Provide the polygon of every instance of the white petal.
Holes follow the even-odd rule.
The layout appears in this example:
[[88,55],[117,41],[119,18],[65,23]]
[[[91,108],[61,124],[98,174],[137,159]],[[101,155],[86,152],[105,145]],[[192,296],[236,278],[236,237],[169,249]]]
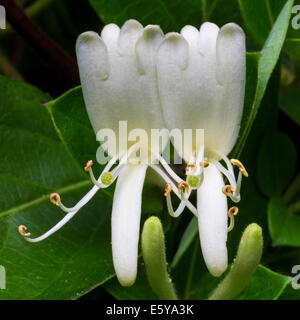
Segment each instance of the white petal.
[[111,228],[112,232],[112,241],[113,261],[115,269],[119,282],[124,286],[130,286],[135,282],[137,271],[137,266],[138,246],[140,222],[141,208],[142,192],[147,166],[143,165],[127,165],[122,170],[118,178],[113,201]]
[[108,50],[110,54],[114,51],[117,51],[118,43],[120,32],[120,28],[115,24],[109,24],[103,27],[101,34],[101,37],[103,41],[106,45],[107,49]]
[[[200,34],[194,27],[186,26],[181,31],[181,38],[174,39],[173,43],[166,37],[159,49],[157,61],[158,67],[158,75],[161,98],[166,122],[169,129],[171,130],[175,128],[184,129],[205,129],[205,139],[208,134],[212,126],[210,121],[212,109],[215,105],[215,101],[216,87],[217,83],[215,73],[216,60],[214,55],[209,52],[201,53],[199,48]],[[207,36],[207,41],[212,43],[211,48],[216,41],[217,33],[210,32]],[[193,148],[197,150],[196,140],[194,134],[193,139]],[[184,160],[189,161],[189,156]],[[181,67],[186,65],[186,69]],[[179,147],[175,147],[179,152]]]
[[[98,46],[90,46],[89,41],[82,45],[78,46],[77,51],[78,62],[82,81],[82,88],[89,117],[94,129],[96,133],[101,129],[108,128],[112,129],[118,137],[119,133],[119,121],[127,120],[128,132],[133,129],[138,128],[145,129],[149,135],[151,129],[159,129],[165,127],[163,120],[161,107],[158,90],[157,78],[154,58],[161,39],[160,31],[153,27],[147,27],[143,30],[142,26],[135,20],[128,20],[120,30],[116,25],[111,24],[105,27],[102,32],[103,41],[99,38],[97,38],[105,49],[107,56],[104,61],[108,61],[109,76],[103,81],[98,81],[99,66],[103,65],[103,59],[104,56]],[[141,73],[140,66],[143,66],[145,72]],[[128,148],[134,143],[128,143]]]
[[221,137],[223,133],[223,139],[219,139],[219,149],[223,148],[223,153],[228,154],[234,145],[238,136],[242,114],[244,102],[246,68],[246,60],[245,37],[243,30],[236,24],[232,23],[228,23],[221,28],[217,40],[217,79],[223,88],[220,100],[221,107],[220,116],[224,120],[219,122],[219,129],[218,133]]
[[136,43],[143,30],[143,26],[137,21],[133,19],[126,21],[122,27],[120,32],[119,43],[119,51],[121,55],[133,55],[134,53]]
[[[225,45],[224,34],[228,33],[228,27],[224,26],[221,30],[214,24],[206,22],[201,27],[199,33],[194,27],[188,26],[184,27],[181,32],[184,41],[177,39],[176,45],[171,46],[170,40],[166,36],[159,49],[157,61],[159,85],[164,114],[167,125],[170,130],[175,128],[184,129],[204,129],[206,156],[210,150],[215,150],[227,154],[234,144],[238,131],[242,107],[245,70],[245,50],[242,50],[242,39],[236,40],[239,36],[226,37],[227,42]],[[226,71],[230,73],[224,77],[228,79],[233,79],[231,69],[236,70],[235,75],[239,77],[239,85],[233,84],[226,80],[226,85],[220,83],[220,73],[224,74],[221,67],[230,64]],[[217,54],[217,38],[219,45],[218,52],[222,53],[221,46],[236,48],[240,52],[236,53],[233,49],[230,59],[227,55],[222,61]],[[194,135],[193,147],[198,150],[195,139]],[[235,62],[233,57],[239,56]],[[217,78],[217,65],[219,67]],[[181,68],[184,64],[187,68]],[[224,53],[229,51],[224,49]]]
[[212,275],[218,277],[227,269],[227,250],[226,246],[227,236],[227,201],[226,197],[222,192],[222,188],[224,185],[223,179],[217,168],[211,163],[204,171],[204,178],[203,183],[197,192],[197,201],[198,219],[200,238],[200,242],[202,250],[202,253],[208,269]]
[[[136,44],[136,50],[138,66],[140,73],[144,74],[148,71],[152,72],[152,73],[156,72],[155,67],[156,69],[155,60],[156,56],[156,52],[163,38],[163,33],[159,26],[149,25],[143,30],[142,36],[139,39]],[[151,52],[149,55],[149,51]]]

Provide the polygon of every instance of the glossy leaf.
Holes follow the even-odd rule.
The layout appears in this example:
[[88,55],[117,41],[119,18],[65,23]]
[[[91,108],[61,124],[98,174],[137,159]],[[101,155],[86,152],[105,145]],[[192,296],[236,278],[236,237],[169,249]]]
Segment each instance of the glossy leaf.
[[255,97],[251,108],[251,112],[248,119],[246,124],[242,130],[240,139],[239,139],[237,144],[236,149],[239,153],[243,148],[252,126],[255,119],[260,106],[261,101],[264,95],[268,83],[272,73],[275,67],[281,51],[287,31],[289,24],[293,2],[293,0],[288,0],[278,16],[266,41],[261,52],[261,56],[259,60],[258,69],[258,78]]
[[[246,287],[238,296],[232,300],[277,300],[282,293],[289,284],[291,282],[291,278],[272,271],[269,269],[261,265],[259,266]],[[213,290],[221,280],[221,279],[214,278],[208,274],[203,277],[199,285],[199,288],[194,298],[201,299],[205,299]]]
[[72,206],[90,189],[91,183],[76,162],[66,151],[55,131],[48,113],[42,104],[50,98],[31,86],[9,80],[0,75],[0,89],[1,93],[0,106],[1,111],[0,128],[1,133],[0,148],[1,157],[0,168],[0,263],[5,267],[7,276],[6,283],[6,290],[0,290],[0,299],[72,299],[80,296],[105,281],[114,274],[111,258],[110,229],[111,194],[109,191],[101,192],[64,227],[52,236],[40,243],[28,243],[19,235],[17,226],[21,224],[27,226],[33,237],[38,236],[58,222],[65,215],[60,209],[49,202],[49,194],[55,191],[60,193],[63,200],[67,206]]
[[[274,1],[270,0],[239,0],[239,4],[242,16],[246,26],[252,38],[259,47],[260,49],[266,40],[271,29],[282,8],[286,2],[286,0],[278,0]],[[300,61],[300,44],[299,31],[293,27],[293,24],[299,24],[299,17],[296,15],[300,13],[294,8],[292,14],[291,21],[283,50],[290,55],[293,60],[299,63]],[[297,0],[293,2],[295,6],[300,4],[300,0]]]
[[[279,101],[279,105],[281,109],[285,113],[292,119],[300,126],[300,82],[298,81],[287,87],[282,88],[280,92]],[[300,53],[299,56],[300,58]]]
[[290,181],[296,169],[297,152],[293,142],[286,134],[275,131],[270,131],[263,139],[261,143],[258,155],[257,170],[257,182],[262,192],[269,197],[279,195],[286,187]]
[[181,239],[177,250],[172,262],[171,266],[172,268],[176,267],[177,264],[190,245],[191,245],[198,233],[198,222],[196,217],[193,217],[190,221],[190,222],[186,228],[183,235]]
[[269,203],[268,208],[268,217],[269,229],[272,240],[272,245],[275,246],[283,245],[290,246],[300,246],[300,232],[299,234],[300,226],[300,216],[292,212],[284,203],[281,199],[277,198],[272,198]]
[[188,0],[167,1],[153,0],[155,1],[142,0],[112,0],[108,1],[102,0],[90,0],[91,4],[101,19],[106,24],[111,23],[115,23],[120,26],[127,20],[132,18],[140,21],[143,25],[152,24],[157,24],[161,26],[164,32],[169,32],[174,31],[179,32],[182,27],[186,25],[193,25],[198,28],[203,21],[214,21],[221,26],[226,23],[234,21],[238,23],[241,20],[237,2],[233,0],[226,0],[226,6],[222,5],[222,1],[218,0],[212,1],[198,0],[200,1]]

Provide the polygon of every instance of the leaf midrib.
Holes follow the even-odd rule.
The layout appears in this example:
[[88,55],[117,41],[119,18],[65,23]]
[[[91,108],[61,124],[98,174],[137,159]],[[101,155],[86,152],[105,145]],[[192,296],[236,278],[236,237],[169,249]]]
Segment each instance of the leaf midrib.
[[[24,203],[20,205],[4,211],[0,212],[0,218],[1,218],[8,215],[12,215],[17,213],[22,210],[26,209],[41,203],[45,201],[49,201],[49,194],[48,194],[41,196],[31,201]],[[57,189],[57,193],[62,194],[79,189],[86,186],[91,186],[93,185],[91,181],[86,179],[86,180],[81,181],[73,184],[68,185],[59,189]],[[100,190],[103,192],[111,197],[112,197],[112,194],[106,190]]]

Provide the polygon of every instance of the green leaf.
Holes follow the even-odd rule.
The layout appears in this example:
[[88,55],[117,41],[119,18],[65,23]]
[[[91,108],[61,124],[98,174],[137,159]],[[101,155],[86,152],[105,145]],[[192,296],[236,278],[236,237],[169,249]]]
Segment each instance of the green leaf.
[[[279,99],[279,105],[282,111],[285,113],[292,119],[300,126],[300,82],[298,81],[287,87],[283,87],[280,92]],[[299,56],[300,58],[300,53]]]
[[294,289],[290,283],[285,289],[281,295],[280,294],[279,300],[300,300],[300,290],[298,289]]
[[[248,31],[258,46],[262,47],[267,38],[270,31],[273,25],[281,10],[286,2],[286,0],[278,0],[274,1],[270,0],[239,0],[239,4],[242,16]],[[300,44],[299,31],[293,29],[291,20],[286,40],[283,48],[284,52],[288,53],[293,60],[299,63],[300,61]],[[296,0],[294,5],[300,4],[300,0]],[[292,18],[297,19],[296,14],[292,14]],[[259,12],[259,18],[257,17]]]
[[268,219],[269,229],[272,240],[272,245],[275,246],[285,245],[288,246],[300,246],[300,232],[299,234],[300,226],[300,216],[293,214],[290,209],[286,206],[282,200],[278,198],[272,198],[269,203],[268,208]]
[[242,16],[245,22],[247,28],[249,32],[257,44],[262,47],[265,42],[274,23],[276,18],[280,12],[287,0],[278,0],[274,1],[270,0],[238,0]]
[[283,291],[289,284],[291,282],[291,278],[287,276],[274,272],[264,266],[260,265],[257,269],[253,276],[250,280],[249,283],[242,293],[235,298],[238,300],[277,300]]
[[283,50],[287,53],[294,62],[298,65],[300,64],[300,38],[288,38],[290,39],[286,39]]
[[260,106],[261,101],[263,97],[268,84],[269,80],[278,60],[284,41],[287,31],[291,14],[291,10],[293,5],[293,0],[289,0],[283,7],[275,22],[269,35],[265,43],[261,52],[261,56],[258,63],[258,78],[255,97],[252,103],[251,112],[244,127],[243,127],[240,138],[237,143],[235,150],[237,150],[237,154],[239,155],[244,146]]
[[281,132],[271,131],[263,138],[258,155],[257,174],[257,182],[262,192],[269,197],[279,195],[286,187],[294,174],[296,167],[297,153],[296,148],[292,140],[285,134]]
[[127,19],[136,19],[144,25],[151,24],[156,24],[160,25],[164,32],[178,31],[186,25],[192,25],[198,28],[203,21],[213,21],[221,26],[226,23],[234,21],[238,23],[241,20],[237,2],[233,0],[227,0],[226,6],[222,5],[222,1],[218,0],[211,1],[201,0],[197,1],[193,0],[185,0],[169,1],[155,0],[151,1],[147,0],[112,0],[108,1],[102,0],[89,0],[96,12],[105,24],[111,23],[115,23],[121,26]]
[[27,243],[18,233],[18,225],[26,225],[34,237],[39,236],[61,220],[64,214],[60,209],[49,202],[49,193],[59,192],[66,206],[73,206],[91,187],[91,183],[78,164],[66,151],[55,131],[48,113],[42,103],[49,100],[49,96],[28,85],[16,82],[0,76],[0,129],[1,133],[0,150],[2,156],[0,164],[0,241],[0,264],[6,268],[6,290],[0,290],[0,299],[72,299],[80,296],[114,275],[111,257],[110,230],[111,193],[109,191],[99,192],[67,225],[47,239],[39,243]]
[[96,141],[96,136],[91,126],[83,99],[81,87],[77,87],[72,89],[55,100],[54,100],[47,104],[47,107],[51,115],[55,127],[62,141],[80,166],[82,168],[84,167],[88,160],[93,160],[95,164],[92,169],[99,173],[100,168],[96,160],[96,152],[99,147],[99,142]]
[[[274,300],[278,299],[281,294],[291,281],[290,277],[274,272],[267,268],[261,265],[260,264],[246,287],[234,300]],[[194,298],[199,299],[206,299],[207,297],[217,285],[221,280],[220,278],[215,278],[208,274],[201,279],[198,290],[194,297]]]
[[196,217],[193,217],[188,225],[185,230],[183,235],[181,239],[177,250],[175,254],[171,264],[171,268],[177,267],[176,266],[181,258],[188,248],[192,243],[198,233],[198,222]]

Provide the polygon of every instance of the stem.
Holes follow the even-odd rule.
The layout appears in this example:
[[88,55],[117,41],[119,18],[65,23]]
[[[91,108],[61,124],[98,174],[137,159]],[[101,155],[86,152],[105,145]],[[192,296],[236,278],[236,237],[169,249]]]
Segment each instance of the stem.
[[285,203],[289,203],[293,198],[296,193],[299,192],[300,188],[300,172],[299,172],[293,181],[290,185],[289,187],[286,191],[282,198]]
[[171,280],[167,271],[167,265],[165,253],[165,244],[164,235],[161,222],[158,218],[153,216],[147,219],[144,225],[142,233],[142,253],[146,269],[148,281],[152,289],[157,295],[160,299],[165,300],[176,300],[178,299],[176,294]]
[[33,18],[37,16],[51,5],[55,0],[36,0],[31,6],[24,10],[29,17]]
[[53,64],[60,72],[64,76],[71,81],[74,86],[80,83],[78,69],[74,60],[50,38],[47,34],[42,31],[38,25],[27,16],[23,9],[18,6],[14,0],[0,0],[0,4],[5,7],[8,21],[33,48],[47,61]]
[[[35,18],[37,16],[50,6],[55,0],[37,0],[29,7],[25,9],[25,13],[31,18]],[[6,36],[14,32],[14,29],[8,24],[4,30],[0,33],[0,36]]]
[[195,245],[194,248],[191,262],[189,272],[186,286],[185,290],[184,297],[185,300],[189,300],[190,296],[190,291],[193,278],[193,275],[196,261],[198,245],[198,241],[199,240],[195,241]]
[[228,300],[233,298],[237,296],[246,286],[251,277],[255,271],[258,265],[261,258],[263,245],[262,230],[256,223],[251,223],[245,230],[242,236],[239,246],[236,258],[233,264],[231,269],[225,278],[214,291],[208,300]]
[[24,80],[22,76],[19,73],[14,66],[1,49],[0,50],[0,69],[4,75],[5,75],[15,80],[24,82]]

